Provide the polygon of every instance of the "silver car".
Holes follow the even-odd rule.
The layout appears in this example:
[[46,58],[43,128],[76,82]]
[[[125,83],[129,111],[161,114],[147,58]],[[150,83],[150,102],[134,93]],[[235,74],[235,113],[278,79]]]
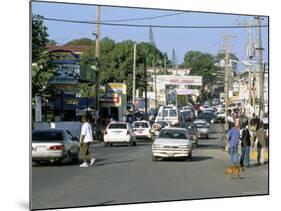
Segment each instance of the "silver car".
[[192,142],[189,138],[188,132],[187,129],[181,128],[162,128],[160,132],[153,144],[152,147],[152,160],[156,162],[157,158],[180,157],[192,159]]
[[206,121],[208,120],[202,119],[196,119],[193,123],[195,124],[198,130],[199,134],[199,138],[205,138],[209,139],[209,130],[210,124]]
[[32,133],[32,161],[36,163],[40,163],[42,161],[58,162],[61,161],[79,161],[79,142],[77,138],[72,136],[72,135],[68,130],[58,129],[47,129],[45,130],[34,130]]

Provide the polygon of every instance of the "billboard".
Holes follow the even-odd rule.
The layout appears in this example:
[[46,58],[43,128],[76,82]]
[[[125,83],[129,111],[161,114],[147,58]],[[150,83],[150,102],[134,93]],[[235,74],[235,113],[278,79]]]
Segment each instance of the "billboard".
[[192,95],[199,96],[199,90],[197,89],[176,89],[176,94],[179,95]]
[[162,82],[166,84],[173,85],[185,85],[198,86],[202,86],[202,76],[182,76],[164,75],[157,75],[156,79],[158,83],[159,82]]

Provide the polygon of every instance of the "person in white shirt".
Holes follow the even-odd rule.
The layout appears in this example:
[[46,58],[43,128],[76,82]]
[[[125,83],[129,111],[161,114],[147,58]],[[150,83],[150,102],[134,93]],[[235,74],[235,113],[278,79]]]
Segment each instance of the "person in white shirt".
[[[79,166],[82,167],[86,167],[91,166],[95,163],[95,159],[93,155],[90,153],[89,148],[91,142],[93,142],[92,130],[91,126],[88,121],[88,117],[85,115],[83,115],[81,121],[82,119],[83,126],[82,124],[80,139],[80,148],[81,154],[83,158],[84,162]],[[87,161],[91,161],[89,165]]]

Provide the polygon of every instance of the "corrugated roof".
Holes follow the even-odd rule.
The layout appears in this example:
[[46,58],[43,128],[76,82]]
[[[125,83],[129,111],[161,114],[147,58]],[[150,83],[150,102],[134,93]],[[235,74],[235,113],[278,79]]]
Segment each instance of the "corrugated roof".
[[76,53],[82,53],[89,50],[91,46],[85,45],[71,45],[67,46],[51,45],[47,45],[47,49],[50,51],[62,50],[69,51]]

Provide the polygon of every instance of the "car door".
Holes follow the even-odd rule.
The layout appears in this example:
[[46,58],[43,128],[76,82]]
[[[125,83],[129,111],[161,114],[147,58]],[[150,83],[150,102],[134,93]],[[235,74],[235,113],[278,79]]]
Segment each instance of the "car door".
[[75,141],[74,143],[74,138],[70,132],[70,131],[67,130],[65,134],[66,134],[66,141],[68,145],[68,151],[72,154],[78,153],[77,152],[77,147]]

